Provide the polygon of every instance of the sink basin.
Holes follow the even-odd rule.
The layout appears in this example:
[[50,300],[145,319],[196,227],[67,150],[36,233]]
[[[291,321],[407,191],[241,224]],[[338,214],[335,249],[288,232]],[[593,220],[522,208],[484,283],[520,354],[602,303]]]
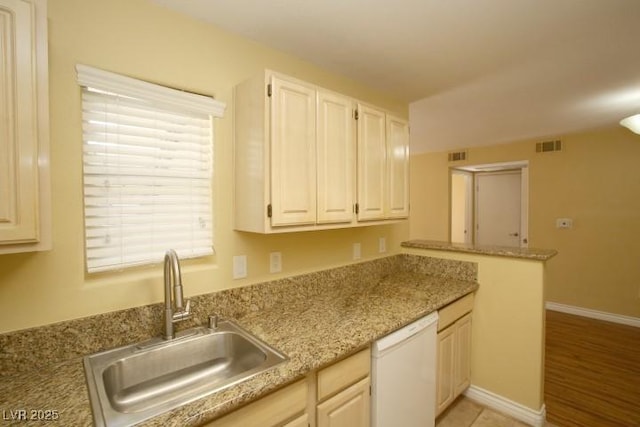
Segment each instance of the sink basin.
[[85,372],[95,424],[99,426],[122,426],[136,423],[241,382],[286,360],[286,357],[232,322],[220,321],[216,330],[203,327],[197,327],[178,333],[172,341],[157,338],[144,342],[116,348],[84,357]]

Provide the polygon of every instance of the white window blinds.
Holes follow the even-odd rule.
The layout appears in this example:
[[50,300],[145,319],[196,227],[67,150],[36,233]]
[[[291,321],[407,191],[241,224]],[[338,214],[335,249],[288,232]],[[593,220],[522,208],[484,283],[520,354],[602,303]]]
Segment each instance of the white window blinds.
[[212,117],[221,117],[225,105],[208,97],[187,93],[78,65],[78,80],[82,86],[84,199],[86,263],[89,272],[105,271],[162,261],[166,249],[174,248],[182,259],[213,254],[212,198],[213,142]]

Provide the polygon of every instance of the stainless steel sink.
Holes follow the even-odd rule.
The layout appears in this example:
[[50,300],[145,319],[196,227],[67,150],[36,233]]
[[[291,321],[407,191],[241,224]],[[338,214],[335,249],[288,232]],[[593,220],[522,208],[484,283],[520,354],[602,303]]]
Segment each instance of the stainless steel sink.
[[221,321],[215,330],[204,327],[199,327],[178,333],[172,341],[157,338],[144,342],[113,349],[84,357],[85,372],[95,424],[99,426],[116,426],[131,425],[241,382],[286,360],[285,356],[230,321]]

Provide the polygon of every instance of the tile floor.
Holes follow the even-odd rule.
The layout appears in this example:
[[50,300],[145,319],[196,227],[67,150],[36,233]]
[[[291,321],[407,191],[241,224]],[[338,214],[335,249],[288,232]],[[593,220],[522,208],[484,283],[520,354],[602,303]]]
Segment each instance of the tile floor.
[[[491,409],[485,407],[461,395],[436,421],[436,427],[528,427],[528,425]],[[544,427],[557,427],[552,424],[547,423]]]

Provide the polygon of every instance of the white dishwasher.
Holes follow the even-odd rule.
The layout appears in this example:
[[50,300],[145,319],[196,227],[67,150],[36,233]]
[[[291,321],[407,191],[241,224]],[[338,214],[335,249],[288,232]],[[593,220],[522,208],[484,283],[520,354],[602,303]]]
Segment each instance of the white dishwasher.
[[435,423],[436,391],[436,358],[438,313],[434,312],[382,338],[374,343],[372,351],[372,386],[371,419],[373,427],[433,427]]

